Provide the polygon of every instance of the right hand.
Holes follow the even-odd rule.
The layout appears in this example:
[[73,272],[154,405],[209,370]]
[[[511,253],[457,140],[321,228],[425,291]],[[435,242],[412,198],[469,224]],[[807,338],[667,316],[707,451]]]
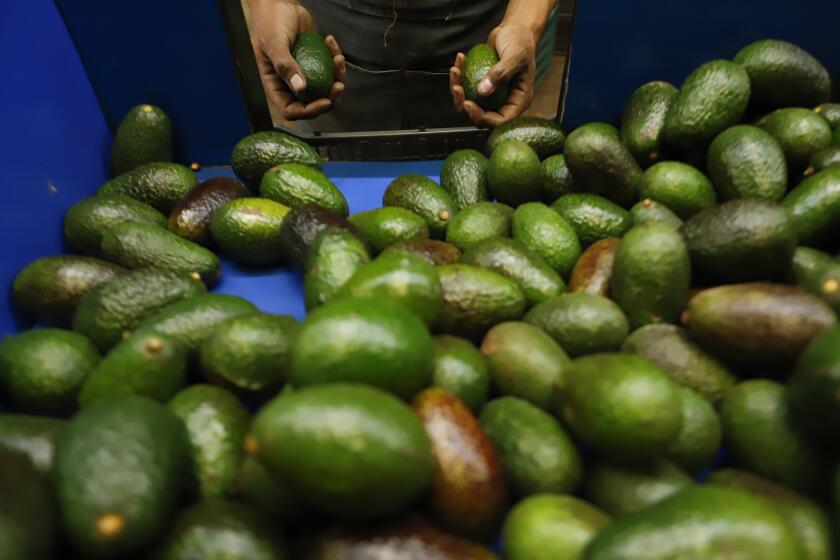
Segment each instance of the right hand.
[[301,69],[290,53],[298,32],[316,30],[310,13],[295,0],[250,0],[252,19],[252,44],[264,89],[269,102],[277,108],[285,120],[309,119],[329,111],[333,103],[337,102],[344,91],[345,59],[333,35],[326,36],[326,43],[333,57],[335,79],[328,98],[318,99],[306,104],[298,100],[293,93],[303,91],[306,87],[306,80]]

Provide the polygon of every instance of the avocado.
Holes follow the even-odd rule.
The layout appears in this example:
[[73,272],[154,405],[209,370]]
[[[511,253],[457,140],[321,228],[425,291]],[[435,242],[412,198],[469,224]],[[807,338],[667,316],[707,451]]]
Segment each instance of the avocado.
[[431,485],[435,464],[429,439],[420,420],[407,405],[392,395],[372,387],[356,384],[334,383],[284,392],[260,409],[253,420],[253,434],[257,456],[273,475],[292,484],[310,506],[321,512],[343,519],[372,519],[390,516],[412,505]]
[[489,159],[487,167],[487,177],[490,192],[498,202],[514,206],[531,201],[541,200],[542,194],[542,173],[540,160],[535,151],[526,143],[516,140],[509,140],[498,145],[493,151]]
[[251,455],[246,455],[241,463],[237,476],[235,488],[237,498],[275,520],[282,522],[284,527],[306,520],[307,512],[289,484],[278,480],[270,476],[264,465]]
[[840,123],[840,103],[834,103],[828,102],[817,105],[814,109],[815,112],[820,115],[828,122],[832,129],[835,129]]
[[498,146],[507,141],[514,140],[525,142],[536,152],[540,159],[546,159],[553,155],[561,153],[564,147],[565,137],[560,127],[554,120],[530,116],[520,116],[504,122],[492,130],[487,140],[487,152],[492,153]]
[[24,267],[15,277],[12,288],[12,301],[17,310],[31,320],[61,325],[69,325],[79,301],[95,287],[126,272],[121,266],[91,257],[67,255],[41,257]]
[[427,560],[431,558],[438,560],[501,560],[489,548],[469,540],[444,533],[418,516],[411,516],[384,525],[328,531],[317,539],[310,560],[352,560],[356,559],[375,560],[399,559],[404,560]]
[[640,86],[631,96],[626,103],[621,119],[620,135],[622,141],[636,160],[641,166],[646,167],[660,160],[663,152],[662,132],[668,111],[675,100],[678,96],[679,90],[671,84],[663,81],[653,81]]
[[396,243],[387,247],[382,253],[383,255],[394,253],[404,254],[417,256],[436,266],[439,265],[457,263],[460,259],[462,254],[460,249],[451,243],[445,241],[429,239],[414,239]]
[[251,303],[241,297],[223,294],[204,294],[170,304],[141,322],[135,331],[135,335],[155,333],[170,337],[187,349],[188,359],[192,360],[201,342],[212,334],[217,326],[239,316],[256,312],[257,308]]
[[649,198],[645,198],[631,207],[630,212],[634,225],[639,225],[647,223],[654,223],[666,226],[674,230],[678,231],[684,222],[673,212],[668,207]]
[[140,395],[164,403],[183,387],[187,382],[186,357],[184,349],[170,338],[162,335],[152,333],[138,336],[131,336],[114,347],[93,370],[82,387],[79,397],[79,404],[84,407],[96,402],[129,395]]
[[693,486],[645,510],[616,520],[599,533],[589,544],[584,557],[588,560],[651,560],[731,558],[750,558],[766,560],[794,560],[802,558],[800,544],[784,518],[762,499],[748,494],[738,489],[715,486]]
[[472,343],[465,339],[448,335],[440,335],[433,338],[434,350],[433,372],[431,385],[443,389],[456,397],[474,413],[478,414],[483,407],[488,397],[490,381],[487,362],[484,357]]
[[232,394],[223,388],[210,385],[196,384],[181,390],[168,403],[169,410],[180,418],[186,428],[191,456],[190,471],[190,484],[192,493],[202,499],[220,498],[231,495],[244,454],[243,444],[250,425],[250,415],[241,402]]
[[492,326],[501,322],[520,319],[525,309],[526,301],[523,291],[516,282],[496,272],[467,264],[453,264],[437,267],[443,293],[444,303],[442,312],[436,326],[438,331],[445,334],[452,334],[474,340],[479,339]]
[[70,248],[81,253],[96,256],[100,255],[100,245],[102,234],[113,225],[123,222],[139,222],[164,227],[168,224],[166,217],[161,213],[150,206],[126,195],[115,194],[111,195],[99,195],[84,199],[70,207],[65,214],[64,225],[64,235]]
[[300,92],[294,92],[295,96],[303,102],[308,103],[323,98],[328,98],[334,79],[333,57],[324,39],[317,33],[309,31],[300,31],[295,39],[291,49],[291,54],[301,69],[306,82],[306,88]]
[[8,336],[0,342],[0,387],[18,412],[59,416],[73,412],[76,408],[76,398],[81,387],[100,359],[96,347],[85,337],[75,332],[52,328],[40,328]]
[[688,388],[680,387],[679,392],[681,397],[682,425],[680,433],[668,450],[665,457],[691,474],[710,465],[719,451],[722,435],[721,423],[713,405],[700,394]]
[[466,54],[462,70],[462,82],[465,96],[467,100],[474,102],[483,109],[490,111],[495,111],[499,109],[508,97],[509,83],[498,84],[496,90],[488,96],[483,95],[478,92],[479,85],[493,66],[498,63],[500,59],[498,54],[494,48],[486,44],[479,44],[472,47]]
[[462,251],[473,245],[495,237],[509,237],[511,232],[512,217],[514,212],[512,208],[505,204],[483,201],[466,207],[459,211],[452,219],[446,231],[446,241],[452,244]]
[[802,492],[820,496],[829,480],[828,458],[826,452],[809,439],[795,422],[787,406],[785,386],[770,380],[756,379],[741,382],[726,393],[721,404],[720,415],[723,431],[724,443],[734,465],[771,479]]
[[745,372],[754,372],[763,375],[785,373],[793,364],[800,352],[817,336],[835,325],[837,319],[832,309],[818,298],[794,286],[766,283],[748,283],[722,286],[702,290],[689,301],[683,319],[693,339],[718,358]]
[[584,549],[591,539],[609,523],[609,517],[602,511],[588,503],[572,496],[564,495],[541,494],[524,499],[510,510],[502,534],[502,548],[508,560],[553,560],[561,558],[575,559],[583,557]]
[[279,203],[291,208],[305,204],[315,204],[332,211],[345,217],[349,214],[348,204],[343,194],[327,176],[319,170],[301,163],[284,163],[270,169],[264,174],[260,184],[260,192],[261,196]]
[[840,177],[840,167],[832,167],[808,177],[792,190],[788,194],[782,201],[782,205],[790,214],[800,244],[810,245],[823,243],[829,240],[840,226]]
[[412,402],[412,407],[419,417],[431,442],[436,467],[429,502],[432,518],[442,525],[457,533],[476,538],[487,538],[495,534],[501,524],[507,505],[507,487],[500,462],[490,440],[468,408],[454,396],[440,388],[429,388],[416,395]]
[[542,200],[547,203],[551,203],[562,195],[569,194],[575,190],[574,182],[565,160],[565,156],[561,154],[557,154],[548,157],[541,162],[542,183]]
[[461,260],[464,264],[476,266],[497,272],[517,282],[525,296],[528,305],[532,306],[562,293],[565,287],[563,279],[538,255],[532,252],[519,242],[509,238],[493,238],[471,246],[465,250]]
[[587,465],[583,494],[584,498],[607,513],[618,518],[642,511],[695,484],[692,478],[677,466],[667,460],[657,459],[635,464],[612,463],[599,459],[595,459]]
[[628,320],[617,304],[603,297],[586,293],[566,293],[546,301],[532,308],[525,316],[523,320],[542,329],[555,339],[570,356],[575,357],[587,354],[617,350],[628,334]]
[[66,424],[66,420],[42,416],[36,416],[21,414],[5,413],[0,416],[0,447],[16,451],[27,456],[38,471],[45,475],[51,471],[53,461],[55,441],[59,434]]
[[751,43],[739,51],[734,58],[749,74],[751,85],[753,101],[764,108],[773,108],[789,106],[813,106],[828,101],[831,93],[831,80],[828,72],[822,64],[803,49],[789,42],[770,39],[765,39]]
[[461,149],[453,152],[445,159],[440,171],[440,185],[451,197],[454,211],[458,212],[465,207],[478,202],[488,200],[489,196],[489,188],[487,182],[487,168],[488,160],[484,155],[474,149]]
[[836,398],[840,384],[840,328],[834,327],[814,339],[799,356],[788,382],[786,395],[794,418],[809,434],[832,444],[838,440],[837,426],[840,422],[840,410]]
[[715,60],[705,63],[694,70],[681,85],[678,95],[668,110],[662,134],[665,142],[675,147],[682,148],[700,147],[709,141],[725,129],[737,123],[746,109],[750,96],[751,89],[750,78],[746,70],[739,64],[725,60]]
[[836,127],[833,131],[832,136],[832,141],[831,145],[840,145],[840,127]]
[[349,222],[358,229],[370,245],[375,253],[381,252],[389,246],[399,242],[418,239],[425,239],[429,237],[430,231],[428,226],[422,217],[411,211],[400,207],[383,207],[353,214],[349,218]]
[[227,177],[215,177],[197,185],[175,206],[169,218],[168,226],[169,230],[184,238],[209,248],[214,244],[210,230],[210,226],[212,215],[231,200],[249,196],[250,192],[240,181]]
[[171,533],[162,545],[156,559],[163,560],[221,559],[228,560],[288,560],[285,542],[278,534],[274,523],[260,512],[246,505],[221,499],[211,499],[192,506],[182,512],[175,523]]
[[603,197],[593,194],[569,194],[558,198],[550,207],[568,222],[576,232],[581,245],[585,248],[599,240],[608,237],[621,237],[632,225],[632,219],[628,211]]
[[3,499],[0,503],[0,541],[3,545],[2,552],[4,558],[10,560],[51,560],[58,549],[58,535],[54,500],[48,480],[36,469],[28,457],[16,450],[0,447],[0,463],[3,467],[0,471],[0,495]]
[[806,560],[826,560],[831,558],[831,525],[826,513],[815,503],[807,498],[783,486],[746,471],[730,468],[714,471],[707,480],[709,484],[740,489],[754,496],[765,499],[787,521],[799,540],[805,553],[803,557]]
[[621,239],[614,237],[606,237],[589,246],[577,260],[570,276],[567,288],[568,292],[582,292],[605,297],[609,297],[609,290],[613,269],[615,255]]
[[172,129],[170,119],[162,108],[148,104],[141,104],[131,108],[121,121],[115,133],[110,155],[111,169],[114,174],[120,174],[131,170],[141,165],[154,162],[171,162],[173,157],[172,138]]
[[243,138],[234,147],[231,157],[231,164],[236,175],[244,181],[257,185],[266,171],[279,164],[295,162],[317,168],[321,167],[322,159],[316,150],[301,140],[289,134],[277,131],[264,131],[254,133]]
[[495,394],[519,397],[543,409],[550,409],[555,383],[562,380],[564,366],[570,361],[568,356],[553,338],[540,329],[530,324],[517,321],[512,321],[499,324],[490,329],[483,339],[480,349],[486,361]]
[[581,246],[574,228],[559,214],[544,204],[535,202],[521,205],[514,212],[511,225],[513,239],[540,257],[555,271],[563,278],[568,278],[574,265],[581,253]]
[[199,346],[199,352],[202,372],[208,380],[222,385],[237,393],[261,395],[278,389],[285,379],[288,368],[290,350],[299,330],[299,325],[291,316],[254,313],[235,317],[218,325],[213,331]]
[[395,303],[379,299],[345,298],[330,303],[311,312],[301,326],[300,331],[291,349],[287,380],[295,387],[341,382],[355,382],[369,384],[408,399],[430,383],[433,364],[433,345],[431,337],[422,321],[407,309]]
[[788,163],[792,168],[805,167],[812,155],[830,146],[832,131],[827,121],[813,110],[796,107],[790,107],[776,110],[763,118],[761,126],[779,142],[785,154]]
[[280,244],[282,252],[286,259],[299,270],[305,270],[307,265],[310,251],[319,233],[326,228],[336,228],[349,231],[351,233],[367,246],[367,241],[354,224],[338,214],[313,204],[309,204],[295,207],[285,216],[280,232]]
[[285,217],[290,211],[289,207],[266,198],[243,197],[228,202],[213,214],[210,224],[211,236],[223,253],[238,263],[254,266],[267,266],[279,264],[284,258],[280,238],[281,230]]
[[166,162],[154,162],[141,165],[131,170],[121,174],[105,182],[96,193],[102,195],[120,194],[130,196],[142,202],[152,206],[164,214],[168,215],[178,203],[182,199],[199,183],[197,177],[190,168],[179,164]]
[[834,145],[814,153],[809,159],[808,166],[803,173],[805,177],[809,176],[819,171],[832,167],[840,165],[840,146]]
[[151,267],[160,268],[180,272],[198,274],[206,285],[214,285],[220,277],[220,265],[218,257],[206,248],[182,238],[162,227],[148,224],[125,222],[109,228],[102,236],[101,247],[102,253],[105,258],[129,269],[135,269]]
[[105,352],[131,333],[142,320],[152,315],[169,304],[205,293],[204,285],[187,273],[150,268],[131,271],[97,286],[81,299],[73,318],[73,330],[86,336],[98,347],[101,352]]
[[781,200],[787,189],[788,173],[784,150],[775,138],[761,128],[748,125],[737,125],[725,130],[715,137],[708,148],[707,167],[710,176],[722,200],[730,200],[740,198],[755,198],[777,201]]
[[448,193],[435,182],[424,175],[413,173],[398,176],[389,185],[383,195],[382,203],[384,207],[400,207],[412,211],[425,221],[432,237],[442,238],[451,219],[455,212],[455,205]]
[[640,355],[655,364],[669,375],[674,382],[696,392],[714,404],[718,403],[724,393],[736,383],[736,377],[727,367],[702,349],[690,339],[685,329],[674,325],[664,324],[650,324],[633,331],[625,340],[621,347],[622,352]]
[[185,431],[179,419],[161,404],[140,396],[126,396],[95,404],[76,414],[59,436],[56,444],[53,474],[53,482],[60,509],[63,532],[81,556],[99,558],[123,558],[140,555],[152,545],[170,522],[181,495],[187,466],[187,443]]
[[367,298],[382,301],[386,300],[402,306],[416,315],[428,325],[432,325],[438,320],[443,304],[442,290],[436,268],[420,257],[409,255],[393,254],[383,255],[370,262],[361,265],[337,293],[335,298]]
[[328,227],[317,234],[309,255],[309,262],[304,277],[304,301],[307,309],[313,309],[332,300],[356,272],[370,260],[365,244],[349,231],[337,228]]
[[684,163],[673,161],[664,161],[649,167],[642,176],[639,188],[641,197],[651,199],[664,205],[684,220],[689,218],[701,211],[714,206],[717,202],[717,196],[710,180],[701,172],[695,168]]
[[638,188],[642,172],[638,164],[626,146],[622,142],[616,129],[612,125],[596,122],[584,125],[573,131],[567,139],[564,151],[566,162],[577,187],[587,192],[600,195],[620,206],[629,207],[638,199]]
[[840,261],[821,251],[807,247],[797,247],[792,258],[791,268],[793,278],[799,287],[818,297],[831,306],[836,313],[840,313]]
[[504,396],[488,403],[482,411],[480,418],[481,426],[492,442],[504,467],[505,474],[513,494],[520,498],[542,493],[553,493],[558,494],[574,492],[581,482],[582,472],[581,460],[572,440],[561,425],[553,416],[524,400],[511,396]]
[[783,277],[789,269],[797,239],[793,221],[783,207],[774,202],[757,199],[735,199],[699,213],[685,223],[682,228],[682,234],[697,273],[710,282],[719,283],[730,283],[761,280],[775,280]]

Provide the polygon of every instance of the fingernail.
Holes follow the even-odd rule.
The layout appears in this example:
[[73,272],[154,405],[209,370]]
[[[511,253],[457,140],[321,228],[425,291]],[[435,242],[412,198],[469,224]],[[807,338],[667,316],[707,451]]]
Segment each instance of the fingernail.
[[304,80],[299,74],[295,74],[291,79],[290,84],[295,91],[300,91],[304,89]]
[[487,95],[492,89],[493,85],[489,78],[484,78],[480,83],[478,87],[478,92],[483,95]]

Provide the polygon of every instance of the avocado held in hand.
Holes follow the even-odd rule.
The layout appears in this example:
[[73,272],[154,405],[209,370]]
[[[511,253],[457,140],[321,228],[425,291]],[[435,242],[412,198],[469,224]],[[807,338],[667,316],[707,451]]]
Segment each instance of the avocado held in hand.
[[332,55],[324,39],[318,34],[314,32],[300,32],[297,37],[292,47],[291,54],[302,70],[307,83],[305,89],[300,92],[293,92],[296,97],[302,101],[307,102],[329,97],[330,89],[334,80],[334,70],[332,60]]
[[500,59],[498,54],[494,48],[486,44],[480,44],[471,48],[466,55],[463,68],[463,82],[464,92],[467,99],[476,103],[483,109],[495,111],[501,107],[508,96],[509,87],[507,83],[499,85],[494,93],[488,96],[481,95],[478,90],[479,85],[493,66],[498,63]]

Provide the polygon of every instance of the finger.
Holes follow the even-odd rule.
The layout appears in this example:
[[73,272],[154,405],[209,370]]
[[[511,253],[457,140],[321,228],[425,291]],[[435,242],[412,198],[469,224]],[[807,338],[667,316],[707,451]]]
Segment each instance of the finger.
[[304,91],[306,87],[306,81],[302,71],[290,53],[288,42],[279,38],[275,38],[264,44],[262,49],[270,60],[274,70],[293,91],[298,92]]
[[332,105],[331,101],[325,98],[321,98],[305,105],[301,118],[313,118],[327,112],[331,109]]
[[330,91],[329,98],[333,103],[337,103],[341,98],[345,89],[345,85],[341,82],[337,81],[332,84]]
[[335,81],[344,82],[346,78],[346,61],[343,55],[339,54],[333,58],[334,76]]
[[304,118],[305,106],[303,102],[299,101],[294,101],[287,104],[281,109],[281,113],[285,119],[290,121],[299,119]]
[[315,31],[316,29],[314,21],[310,13],[306,9],[301,6],[296,7],[297,12],[299,31]]
[[459,69],[459,71],[463,68],[464,60],[465,62],[465,57],[464,53],[460,52],[456,55],[454,66],[454,67]]
[[324,39],[332,56],[334,57],[343,54],[337,41],[333,35],[329,35]]
[[463,106],[465,102],[465,94],[462,86],[458,85],[452,88],[453,103],[456,111],[459,112],[463,112]]
[[487,128],[488,126],[486,119],[486,114],[475,102],[467,100],[463,104],[463,108],[472,122],[477,126],[481,128]]
[[479,84],[478,89],[479,94],[486,96],[495,92],[498,86],[511,80],[523,66],[521,62],[515,59],[503,59],[498,63],[491,67]]
[[450,90],[455,87],[461,85],[461,71],[458,67],[452,66],[449,71],[449,80]]

